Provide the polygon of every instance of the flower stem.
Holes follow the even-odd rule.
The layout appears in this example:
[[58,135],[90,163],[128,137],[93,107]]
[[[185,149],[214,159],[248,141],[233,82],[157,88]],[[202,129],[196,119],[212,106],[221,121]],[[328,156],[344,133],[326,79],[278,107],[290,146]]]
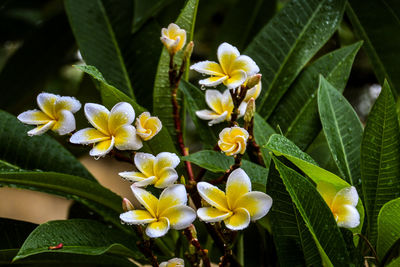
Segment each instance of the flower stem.
[[194,229],[192,230],[196,231],[195,230],[194,225],[191,225],[191,226],[185,229],[184,230],[184,234],[188,240],[191,245],[195,248],[197,253],[201,258],[203,262],[203,266],[208,267],[210,267],[211,266],[210,261],[208,256],[208,252],[207,250],[202,248],[200,243],[197,238],[197,237],[194,236],[192,231],[191,231],[190,227],[193,227]]
[[157,262],[157,258],[153,253],[152,247],[152,243],[151,239],[146,238],[144,234],[142,226],[138,225],[134,227],[134,228],[139,237],[140,237],[141,241],[138,241],[138,245],[137,243],[139,249],[148,259],[153,267],[159,267],[158,260]]

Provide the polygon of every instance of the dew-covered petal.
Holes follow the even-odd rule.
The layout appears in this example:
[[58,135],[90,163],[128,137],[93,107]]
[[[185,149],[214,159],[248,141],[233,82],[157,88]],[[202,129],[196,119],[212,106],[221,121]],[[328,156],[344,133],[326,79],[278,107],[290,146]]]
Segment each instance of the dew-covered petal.
[[218,209],[224,211],[228,212],[229,210],[227,199],[225,195],[225,193],[215,186],[212,185],[206,182],[199,182],[197,185],[197,189],[201,197],[208,203]]
[[218,63],[211,61],[204,61],[193,64],[190,68],[192,70],[194,70],[200,73],[216,76],[225,76],[225,74],[222,69],[220,65]]
[[218,59],[222,69],[223,69],[224,73],[229,73],[231,69],[231,67],[238,56],[240,56],[240,53],[237,48],[225,42],[221,44],[218,48],[217,53]]
[[48,93],[42,92],[44,93],[40,93],[37,97],[37,103],[41,110],[45,113],[50,117],[54,119],[55,117],[55,105],[56,101],[59,96],[54,94]]
[[87,118],[91,125],[106,135],[109,135],[108,124],[108,120],[110,112],[109,113],[108,109],[101,105],[93,103],[88,103],[84,105],[84,110],[86,118]]
[[209,125],[210,126],[214,125],[212,124],[217,124],[226,120],[227,118],[228,113],[226,110],[224,113],[220,114],[215,113],[214,111],[208,110],[199,110],[201,111],[196,111],[196,115],[201,119],[206,120],[210,120]]
[[138,184],[136,183],[135,185],[139,187],[151,184],[156,180],[156,177],[154,176],[148,177],[141,173],[142,172],[131,171],[128,171],[124,172],[120,172],[119,175],[124,179],[131,182],[141,182]]
[[219,222],[224,220],[233,214],[231,212],[223,211],[220,210],[212,207],[204,207],[198,209],[197,212],[198,217],[203,221],[211,223],[214,222]]
[[124,125],[129,125],[133,123],[135,116],[135,112],[133,108],[130,103],[124,102],[118,102],[112,109],[109,116],[108,123],[108,129],[113,133],[115,133],[118,129],[119,128]]
[[157,214],[161,214],[166,210],[171,207],[178,205],[186,205],[187,201],[187,193],[184,185],[180,184],[169,185],[166,189],[164,189],[159,198],[159,200],[157,210]]
[[151,117],[150,113],[148,112],[144,112],[137,118],[136,123],[136,133],[145,141],[147,141],[154,137],[162,128],[162,124],[159,118],[157,117]]
[[154,163],[154,167],[155,173],[160,173],[162,172],[164,168],[176,168],[180,162],[180,160],[178,156],[174,153],[166,152],[160,152],[156,157]]
[[164,218],[161,218],[157,221],[153,222],[148,225],[145,232],[146,232],[147,236],[154,238],[160,237],[166,234],[168,231],[170,227],[168,219]]
[[146,187],[147,185],[154,184],[157,179],[157,177],[156,176],[153,176],[149,177],[141,181],[136,182],[133,184],[137,187]]
[[243,169],[239,168],[235,170],[229,175],[229,176],[227,180],[226,189],[226,196],[228,204],[232,210],[235,206],[236,201],[240,198],[245,194],[251,191],[251,182],[248,176]]
[[350,186],[352,187],[347,187],[340,190],[337,193],[334,198],[332,202],[332,206],[350,205],[355,206],[357,205],[359,197],[356,189],[354,186]]
[[76,98],[68,96],[61,96],[56,100],[55,107],[55,112],[57,112],[61,110],[67,110],[73,113],[77,112],[81,107],[81,104]]
[[86,128],[80,130],[72,135],[70,139],[70,142],[76,144],[88,144],[95,143],[111,139],[110,136],[104,134],[96,129],[92,128]]
[[71,111],[70,111],[64,109],[57,111],[57,118],[56,122],[52,128],[52,130],[56,132],[60,135],[64,135],[69,133],[75,130],[76,127],[75,118]]
[[153,195],[149,192],[143,189],[139,188],[132,184],[131,189],[135,197],[145,208],[153,217],[156,217],[157,206],[158,204],[158,199]]
[[229,79],[224,80],[224,85],[226,85],[228,89],[230,89],[235,88],[240,86],[246,81],[247,77],[246,73],[244,71],[240,70],[236,70],[231,73]]
[[247,210],[249,212],[251,221],[252,220],[257,220],[265,216],[269,211],[272,205],[272,198],[263,192],[253,191],[245,194],[236,201],[234,209],[235,208],[243,208]]
[[144,210],[133,210],[120,214],[120,218],[124,223],[129,224],[145,224],[150,223],[156,221],[156,220],[148,211]]
[[154,186],[157,188],[164,188],[168,186],[173,184],[178,178],[178,175],[175,169],[173,168],[164,168],[162,172],[157,174],[157,181]]
[[222,83],[228,79],[230,77],[226,76],[214,76],[212,77],[208,77],[210,78],[203,79],[199,81],[199,84],[202,85],[209,87],[214,87]]
[[101,141],[98,143],[90,150],[89,155],[91,156],[98,157],[102,157],[104,156],[111,151],[114,146],[115,140],[113,136],[111,139],[107,140]]
[[245,55],[241,55],[235,59],[231,67],[231,70],[241,70],[245,71],[248,76],[251,76],[259,72],[260,70],[256,63],[255,64],[254,60],[249,57]]
[[27,133],[29,136],[40,135],[46,132],[52,128],[55,123],[55,121],[49,121],[49,122],[43,125],[41,125],[27,132]]
[[350,205],[344,205],[335,208],[334,213],[337,223],[339,227],[349,228],[353,228],[357,227],[360,223],[360,216],[357,210],[354,206]]
[[135,154],[134,161],[136,168],[141,172],[147,177],[154,176],[154,166],[155,156],[152,155],[148,153],[139,152]]
[[205,99],[208,106],[214,111],[218,114],[222,114],[225,110],[224,111],[222,103],[223,95],[217,90],[213,90],[209,89],[211,90],[206,90],[205,95]]
[[169,208],[159,215],[168,219],[170,223],[170,227],[173,229],[177,230],[181,230],[189,226],[196,218],[196,212],[191,208],[185,205],[177,205]]
[[231,216],[224,220],[226,227],[230,229],[235,231],[244,229],[245,228],[250,224],[250,216],[249,212],[245,209],[241,208],[238,208],[233,212],[232,216]]
[[54,120],[51,118],[43,112],[38,110],[29,110],[19,114],[17,118],[22,122],[26,124],[35,125],[45,124],[49,122],[50,120]]
[[136,130],[134,126],[130,125],[124,125],[120,127],[119,127],[117,131],[114,133],[115,141],[115,145],[117,149],[122,150],[136,150],[140,149],[143,145],[141,140],[136,134]]

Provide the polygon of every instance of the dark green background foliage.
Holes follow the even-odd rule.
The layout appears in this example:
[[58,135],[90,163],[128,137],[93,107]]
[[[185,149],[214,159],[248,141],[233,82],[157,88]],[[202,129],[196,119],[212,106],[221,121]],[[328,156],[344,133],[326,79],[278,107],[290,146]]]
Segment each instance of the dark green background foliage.
[[[76,158],[88,151],[68,145],[67,139],[51,133],[30,138],[25,133],[32,127],[23,125],[14,117],[25,110],[36,108],[36,95],[43,91],[76,97],[83,103],[90,102],[101,103],[109,108],[121,101],[129,102],[138,114],[147,110],[161,118],[164,127],[157,137],[145,143],[142,151],[155,154],[164,151],[179,153],[173,119],[168,76],[169,55],[159,40],[161,29],[173,21],[188,32],[188,39],[196,44],[190,61],[216,60],[216,50],[221,42],[228,42],[256,61],[262,75],[262,93],[256,101],[257,112],[254,117],[254,141],[260,147],[261,157],[246,153],[241,165],[250,177],[254,188],[270,195],[274,202],[268,215],[244,231],[232,245],[239,264],[248,266],[363,266],[365,257],[370,264],[398,266],[400,237],[400,134],[399,125],[400,103],[400,1],[393,0],[118,0],[0,0],[0,185],[49,193],[75,200],[68,220],[53,221],[40,225],[0,218],[0,264],[21,264],[31,266],[136,266],[128,257],[140,263],[146,263],[136,244],[138,237],[132,229],[120,223],[121,197],[102,186]],[[205,180],[217,179],[234,163],[233,159],[213,150],[224,123],[210,127],[195,115],[196,110],[208,108],[197,82],[201,75],[186,70],[178,92],[185,143],[191,154],[181,159],[193,162],[195,173],[202,173]],[[351,185],[356,187],[360,198],[357,207],[361,220],[360,226],[350,230],[338,228],[330,210],[314,186],[320,181],[329,182],[338,190]],[[154,252],[161,261],[175,256],[183,258],[189,243],[176,231],[171,231],[164,237],[156,240]],[[223,251],[212,240],[203,224],[196,221],[200,243],[210,251],[211,262],[218,262]],[[80,111],[76,116],[78,130],[88,124]],[[47,247],[64,243],[63,249],[49,251]],[[179,174],[187,177],[183,164],[178,167]],[[180,64],[183,55],[179,52],[174,62]]]

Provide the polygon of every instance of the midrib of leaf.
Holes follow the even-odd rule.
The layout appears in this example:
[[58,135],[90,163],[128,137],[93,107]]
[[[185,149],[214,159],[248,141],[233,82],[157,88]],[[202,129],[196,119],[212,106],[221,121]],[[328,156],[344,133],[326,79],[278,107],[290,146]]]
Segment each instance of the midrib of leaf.
[[[271,83],[268,88],[267,92],[261,101],[259,106],[261,107],[264,106],[265,102],[266,102],[271,90],[277,79],[279,77],[282,70],[288,60],[292,54],[298,43],[299,39],[303,36],[311,22],[314,18],[322,6],[325,1],[322,1],[318,6],[318,8],[316,9],[311,17],[303,28],[295,42],[291,47],[288,54],[287,55],[284,59],[277,72],[275,72],[275,75]],[[271,114],[267,114],[268,117]],[[283,24],[281,24],[285,26],[287,25]]]
[[113,30],[111,24],[105,11],[104,6],[100,0],[97,1],[97,2],[106,23],[108,32],[111,36],[112,41],[114,45],[116,52],[118,56],[118,61],[122,69],[124,77],[126,81],[129,91],[130,96],[134,99],[135,99],[133,92],[133,90],[129,76],[125,66],[123,58]]
[[329,104],[330,108],[335,119],[334,118],[335,127],[336,125],[335,130],[338,134],[341,146],[343,150],[343,155],[345,160],[346,168],[346,172],[351,182],[351,184],[355,184],[353,182],[353,178],[350,172],[350,167],[348,161],[347,154],[346,156],[344,145],[341,137],[342,137],[341,133],[340,132],[338,123],[336,115],[334,111],[332,102],[331,101],[331,97],[329,93],[330,92],[327,92]]

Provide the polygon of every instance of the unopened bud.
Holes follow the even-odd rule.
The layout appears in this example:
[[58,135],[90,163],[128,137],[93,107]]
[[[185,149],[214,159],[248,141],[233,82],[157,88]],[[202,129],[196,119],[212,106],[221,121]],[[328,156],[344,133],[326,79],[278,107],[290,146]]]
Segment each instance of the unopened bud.
[[127,198],[123,198],[122,203],[122,207],[125,212],[129,211],[134,210],[134,206],[133,205]]
[[244,117],[244,121],[248,123],[250,123],[253,117],[254,117],[255,111],[255,102],[254,98],[252,98],[248,101]]
[[250,89],[251,88],[252,88],[258,84],[261,80],[262,76],[261,74],[256,74],[248,78],[247,82],[246,87]]
[[193,50],[194,46],[194,42],[192,41],[188,43],[185,49],[184,53],[184,57],[185,59],[189,59],[191,57]]
[[184,185],[186,185],[186,181],[184,176],[182,174],[180,178],[180,183]]
[[195,227],[192,223],[188,228],[188,230],[189,230],[191,234],[193,239],[197,239],[197,232]]

